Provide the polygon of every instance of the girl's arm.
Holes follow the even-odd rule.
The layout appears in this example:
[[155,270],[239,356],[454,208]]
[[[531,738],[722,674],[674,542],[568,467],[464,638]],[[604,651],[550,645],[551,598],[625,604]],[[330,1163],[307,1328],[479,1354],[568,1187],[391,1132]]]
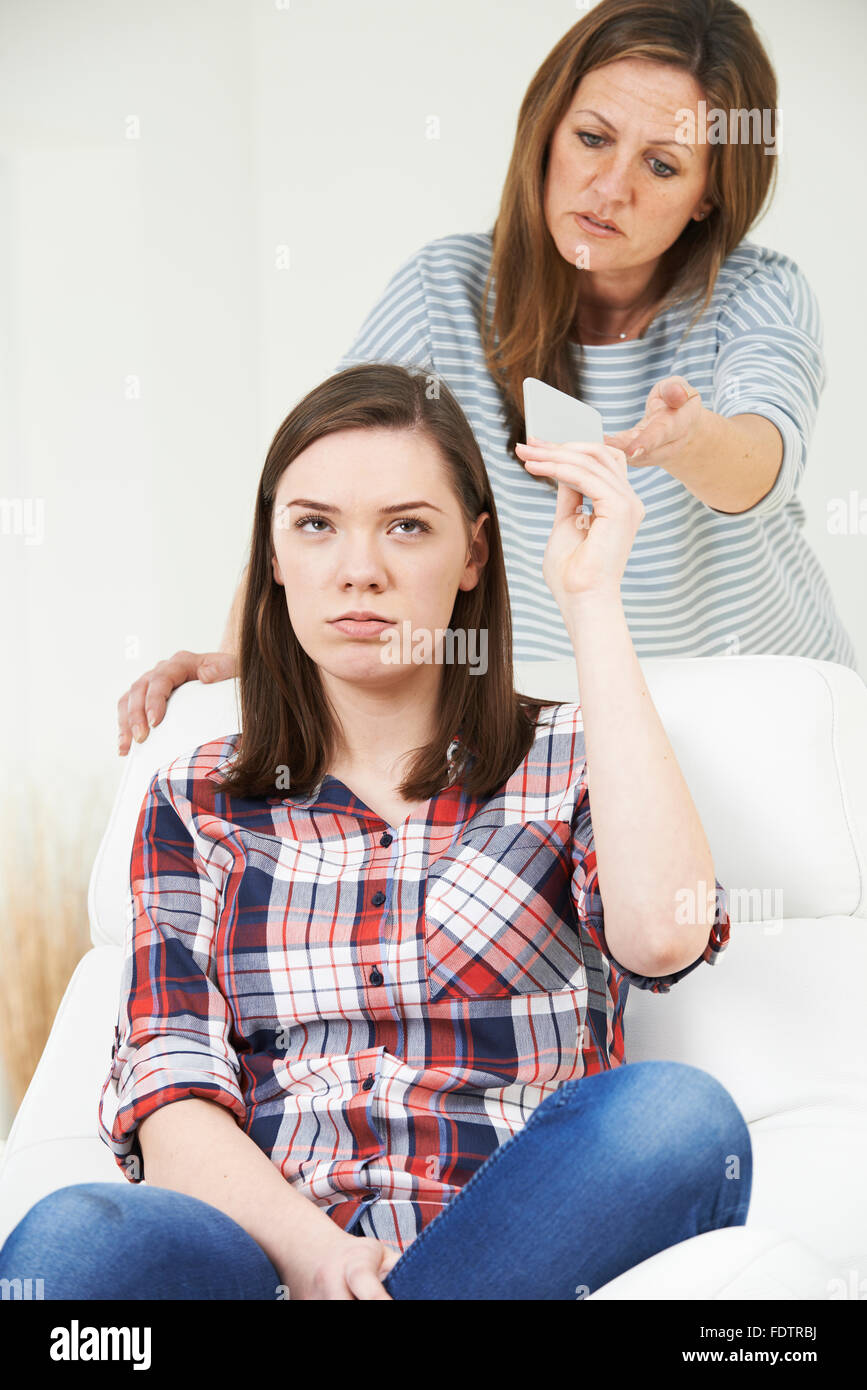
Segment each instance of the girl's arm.
[[715,907],[706,905],[715,892],[715,872],[711,853],[699,816],[641,672],[618,592],[577,597],[564,617],[576,656],[599,890],[604,904],[605,938],[615,959],[639,975],[668,975],[695,961],[705,947]]
[[[536,441],[516,448],[530,473],[550,476],[558,481],[557,508],[543,563],[544,577],[559,605],[576,657],[599,891],[604,906],[605,936],[613,957],[628,970],[643,976],[665,976],[695,961],[707,944],[716,886],[713,861],[699,816],[645,683],[628,628],[620,595],[620,580],[645,508],[628,483],[625,453],[615,447],[585,442],[558,444]],[[594,502],[592,518],[581,516],[584,494]]]
[[344,1244],[347,1237],[325,1212],[285,1180],[275,1165],[223,1105],[192,1096],[163,1106],[140,1121],[139,1136],[147,1183],[196,1197],[228,1215],[261,1246],[294,1297],[297,1274],[314,1255]]

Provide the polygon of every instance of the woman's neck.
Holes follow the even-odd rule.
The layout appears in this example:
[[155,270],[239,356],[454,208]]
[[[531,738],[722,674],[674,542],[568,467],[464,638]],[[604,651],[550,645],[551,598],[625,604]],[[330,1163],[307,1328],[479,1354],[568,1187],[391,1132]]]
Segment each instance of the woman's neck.
[[632,293],[620,286],[613,290],[608,286],[600,293],[590,281],[586,288],[582,281],[582,292],[576,316],[575,337],[579,342],[600,343],[604,340],[618,341],[638,338],[644,333],[656,314],[668,287],[668,275],[661,264],[643,285],[636,285]]

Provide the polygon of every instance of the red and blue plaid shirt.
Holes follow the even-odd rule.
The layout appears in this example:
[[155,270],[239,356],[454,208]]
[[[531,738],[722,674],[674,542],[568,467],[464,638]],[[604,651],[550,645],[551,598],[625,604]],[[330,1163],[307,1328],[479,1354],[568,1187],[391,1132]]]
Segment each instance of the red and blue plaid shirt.
[[[713,963],[730,938],[724,891],[716,880],[714,921],[700,959],[668,977],[639,977],[612,960],[605,940],[589,802],[580,704],[543,708],[528,755],[501,788],[484,802],[468,797],[453,776],[425,810],[392,827],[330,774],[308,797],[238,798],[218,788],[239,736],[209,741],[154,774],[141,810],[132,854],[130,908],[115,1047],[99,1105],[99,1132],[132,1182],[146,1177],[136,1129],[141,1119],[168,1102],[196,1096],[224,1105],[290,1182],[346,1230],[373,1236],[402,1252],[501,1144],[523,1127],[535,1107],[564,1082],[624,1063],[623,1010],[629,982],[662,993],[703,961]],[[459,736],[448,747],[450,769]]]

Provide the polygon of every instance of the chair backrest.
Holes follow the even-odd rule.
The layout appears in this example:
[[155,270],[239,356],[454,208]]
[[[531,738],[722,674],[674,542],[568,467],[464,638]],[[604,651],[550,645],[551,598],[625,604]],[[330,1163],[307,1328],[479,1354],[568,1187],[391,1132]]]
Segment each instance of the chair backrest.
[[[867,688],[858,673],[838,664],[795,657],[758,655],[714,658],[661,658],[642,661],[641,669],[707,833],[718,878],[726,889],[732,922],[832,916],[867,917]],[[208,685],[190,682],[173,693],[164,719],[141,745],[133,743],[89,882],[89,912],[93,944],[123,943],[127,912],[131,847],[141,805],[153,773],[172,759],[213,738],[240,730],[238,683],[234,680]],[[566,701],[580,699],[575,663],[571,660],[515,663],[516,686],[525,693]]]

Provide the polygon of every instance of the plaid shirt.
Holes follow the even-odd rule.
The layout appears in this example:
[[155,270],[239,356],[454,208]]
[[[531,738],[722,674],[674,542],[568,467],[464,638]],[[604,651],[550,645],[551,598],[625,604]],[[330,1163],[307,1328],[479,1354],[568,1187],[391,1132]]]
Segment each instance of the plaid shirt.
[[[497,1148],[525,1125],[534,1108],[564,1082],[624,1063],[623,1011],[629,983],[661,993],[704,961],[713,963],[730,938],[724,891],[716,880],[714,919],[700,959],[668,977],[639,977],[617,964],[606,947],[588,794],[580,704],[543,708],[528,756],[495,794],[482,802],[466,796],[452,774],[424,812],[391,827],[330,774],[309,797],[238,798],[219,791],[218,779],[233,757],[237,734],[207,742],[154,774],[141,810],[132,854],[130,908],[115,1046],[99,1104],[99,1132],[131,1182],[146,1178],[136,1125],[165,1103],[196,1096],[222,1104],[293,1185],[342,1227],[404,1250]],[[451,769],[460,731],[447,750]]]

